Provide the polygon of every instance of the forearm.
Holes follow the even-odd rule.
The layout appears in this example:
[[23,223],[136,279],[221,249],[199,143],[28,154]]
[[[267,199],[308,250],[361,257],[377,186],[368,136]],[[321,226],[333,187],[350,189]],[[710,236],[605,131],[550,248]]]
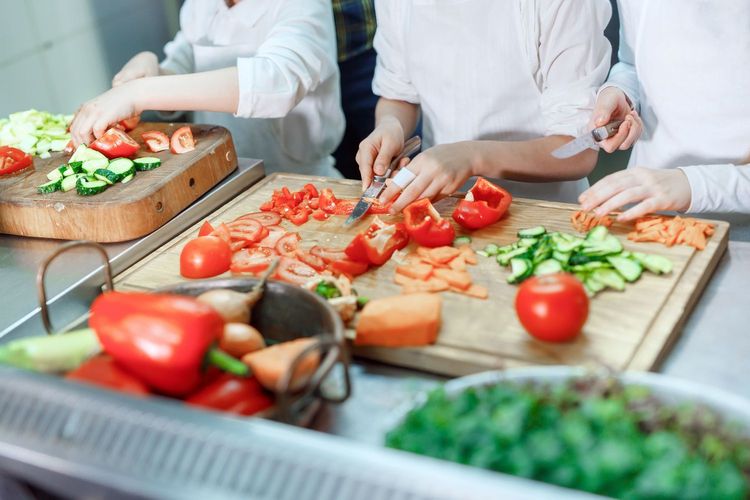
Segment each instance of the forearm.
[[236,66],[219,70],[181,75],[167,75],[136,80],[132,81],[136,109],[138,113],[149,110],[188,111],[192,110],[236,113],[239,99],[239,91],[237,71]]
[[474,151],[473,168],[475,175],[527,182],[547,182],[576,180],[588,175],[596,165],[597,152],[589,149],[569,159],[558,159],[550,155],[552,151],[570,140],[569,136],[555,135],[526,141],[473,141],[470,148]]
[[409,102],[384,98],[380,98],[376,107],[375,116],[376,128],[383,120],[396,120],[401,126],[404,132],[404,140],[409,138],[416,128],[419,116],[419,106]]

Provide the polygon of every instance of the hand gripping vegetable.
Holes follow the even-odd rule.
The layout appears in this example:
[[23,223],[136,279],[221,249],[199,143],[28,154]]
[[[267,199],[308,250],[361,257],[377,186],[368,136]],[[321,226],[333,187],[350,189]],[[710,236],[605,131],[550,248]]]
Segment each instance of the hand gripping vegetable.
[[0,363],[6,364],[25,369],[46,373],[65,372],[76,368],[87,359],[101,352],[101,346],[92,329],[84,329],[77,331],[47,336],[24,338],[14,340],[0,347]]
[[491,183],[485,179],[480,177],[462,200],[458,204],[452,215],[455,222],[468,229],[480,229],[496,222],[505,214],[512,201],[512,196],[504,189]]
[[90,325],[97,335],[105,351],[113,357],[115,361],[155,390],[169,395],[178,396],[189,393],[197,387],[201,379],[201,369],[205,363],[213,364],[226,371],[242,376],[247,375],[247,367],[234,358],[212,346],[220,339],[224,324],[222,317],[211,307],[191,297],[166,294],[107,292],[97,298],[91,308]]
[[403,248],[408,244],[409,236],[403,223],[387,224],[376,217],[368,229],[361,233],[357,234],[345,250],[346,256],[355,261],[367,263],[378,266],[382,265],[390,259],[394,252]]
[[433,206],[429,199],[425,198],[414,202],[407,206],[403,211],[405,227],[411,238],[422,246],[431,247],[447,246],[452,244],[455,237],[455,231],[449,220],[442,218]]

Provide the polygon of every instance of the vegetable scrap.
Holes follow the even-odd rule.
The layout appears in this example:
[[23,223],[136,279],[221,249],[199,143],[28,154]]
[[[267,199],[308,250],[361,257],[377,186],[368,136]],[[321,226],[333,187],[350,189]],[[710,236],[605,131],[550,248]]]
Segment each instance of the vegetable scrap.
[[602,217],[598,217],[591,212],[581,211],[576,211],[571,216],[571,224],[575,230],[582,233],[586,233],[594,227],[598,226],[611,227],[614,221],[613,217],[609,215],[606,215]]

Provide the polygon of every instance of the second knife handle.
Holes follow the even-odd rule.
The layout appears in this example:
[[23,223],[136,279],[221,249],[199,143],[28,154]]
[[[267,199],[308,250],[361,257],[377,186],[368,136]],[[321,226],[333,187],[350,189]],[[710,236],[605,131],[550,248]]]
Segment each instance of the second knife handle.
[[603,126],[597,128],[592,131],[592,134],[597,143],[605,140],[615,135],[618,131],[620,126],[625,120],[615,120]]

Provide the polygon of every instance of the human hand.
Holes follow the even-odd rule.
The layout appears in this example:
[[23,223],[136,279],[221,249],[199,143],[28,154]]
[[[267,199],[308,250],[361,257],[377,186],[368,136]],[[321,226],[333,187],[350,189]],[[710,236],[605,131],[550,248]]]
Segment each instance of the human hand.
[[668,210],[683,211],[689,209],[691,202],[691,188],[686,175],[679,169],[652,169],[638,167],[617,172],[604,178],[580,195],[579,200],[584,211],[595,211],[596,216],[601,217],[628,204],[636,204],[631,208],[616,217],[618,221],[630,221],[659,210]]
[[404,189],[390,181],[378,200],[382,203],[387,203],[391,200],[401,191],[400,195],[389,211],[394,214],[399,213],[413,201],[423,198],[435,199],[451,195],[459,189],[467,179],[474,175],[474,149],[471,141],[466,141],[435,146],[421,153],[405,166],[416,176]]
[[400,154],[404,146],[404,132],[400,122],[394,118],[384,118],[373,132],[360,143],[355,159],[359,166],[364,191],[371,183],[374,175],[383,175],[393,159]]
[[112,81],[112,87],[116,87],[133,80],[146,77],[159,76],[159,65],[157,56],[153,52],[145,51],[137,54],[128,61],[123,67],[114,77]]
[[610,138],[598,143],[606,152],[611,153],[618,149],[623,150],[630,148],[641,135],[643,130],[643,123],[637,112],[631,108],[631,104],[623,91],[616,87],[606,87],[598,96],[589,125],[590,129],[601,127],[614,120],[624,120],[615,135]]
[[75,147],[81,144],[87,144],[103,135],[111,125],[140,114],[141,110],[136,105],[138,90],[135,81],[118,86],[83,104],[76,113],[70,126],[71,137]]

